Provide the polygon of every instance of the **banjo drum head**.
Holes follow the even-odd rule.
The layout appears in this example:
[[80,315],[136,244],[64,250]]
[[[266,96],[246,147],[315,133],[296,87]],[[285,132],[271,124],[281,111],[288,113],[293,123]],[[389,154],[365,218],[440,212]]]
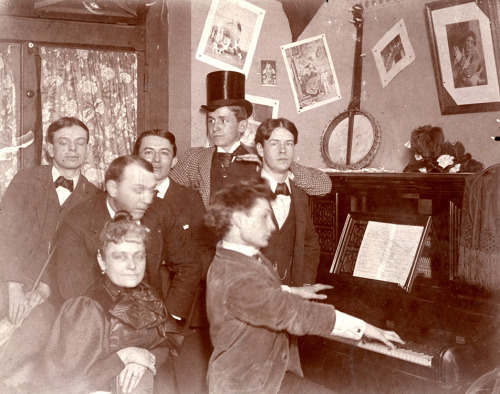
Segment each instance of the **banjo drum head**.
[[[374,157],[380,143],[380,129],[378,124],[372,116],[365,112],[360,110],[349,110],[340,114],[332,120],[323,133],[322,137],[321,146],[323,156],[330,167],[338,169],[360,169],[368,165]],[[352,113],[353,117],[353,125],[352,140],[350,146],[350,160],[347,159],[348,145],[348,134],[349,118]]]

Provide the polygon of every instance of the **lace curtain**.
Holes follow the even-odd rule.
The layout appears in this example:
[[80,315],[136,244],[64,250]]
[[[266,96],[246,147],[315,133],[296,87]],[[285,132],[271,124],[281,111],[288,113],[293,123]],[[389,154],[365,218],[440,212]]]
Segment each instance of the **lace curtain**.
[[0,44],[0,198],[2,197],[9,183],[17,172],[17,166],[18,162],[17,155],[17,149],[13,149],[17,144],[16,101],[16,96],[15,83],[12,71],[11,57],[11,52],[12,46],[8,44]]
[[[105,170],[114,158],[131,153],[133,142],[136,138],[137,122],[137,55],[130,52],[121,52],[41,47],[40,54],[42,62],[41,73],[42,116],[45,146],[46,131],[50,123],[63,116],[77,117],[87,125],[90,131],[90,143],[86,161],[82,171],[89,180],[98,186],[103,187]],[[46,156],[43,163],[47,163]]]

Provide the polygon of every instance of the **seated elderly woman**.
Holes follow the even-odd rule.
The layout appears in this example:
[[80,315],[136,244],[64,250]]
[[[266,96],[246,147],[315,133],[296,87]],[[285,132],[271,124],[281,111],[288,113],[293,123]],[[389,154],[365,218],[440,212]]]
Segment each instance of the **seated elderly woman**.
[[99,235],[99,248],[98,261],[102,271],[102,278],[82,296],[67,300],[64,304],[57,319],[47,345],[44,362],[44,379],[50,382],[50,392],[88,392],[99,390],[128,393],[137,391],[149,382],[150,386],[139,392],[153,392],[153,376],[160,365],[168,359],[169,353],[174,354],[182,339],[178,326],[166,309],[158,294],[148,285],[142,282],[145,273],[146,261],[145,241],[149,229],[134,221],[127,212],[119,211],[115,218],[107,223]]

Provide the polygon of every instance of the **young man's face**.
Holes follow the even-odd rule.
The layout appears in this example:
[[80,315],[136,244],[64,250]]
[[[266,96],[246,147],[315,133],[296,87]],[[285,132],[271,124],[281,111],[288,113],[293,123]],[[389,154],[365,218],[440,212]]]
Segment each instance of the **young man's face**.
[[262,198],[257,200],[253,208],[248,213],[240,212],[236,213],[235,223],[239,228],[241,241],[244,245],[251,246],[259,249],[267,246],[270,237],[275,228],[275,227],[272,217],[272,210],[269,202],[265,199]]
[[168,177],[175,160],[173,147],[170,141],[160,136],[151,135],[143,138],[141,144],[139,151],[139,156],[140,156],[153,165],[155,180],[159,183],[166,179]]
[[288,171],[293,161],[295,152],[295,146],[293,134],[285,128],[279,127],[274,129],[269,138],[270,139],[264,141],[263,145],[259,143],[255,145],[258,153],[263,159],[263,169],[271,175],[283,175]]
[[209,112],[207,116],[207,123],[208,135],[215,146],[220,147],[227,151],[238,141],[239,141],[245,130],[247,125],[247,120],[238,121],[234,112],[233,112],[227,107],[220,107],[213,112]]
[[62,128],[54,133],[53,139],[53,143],[47,143],[47,149],[49,156],[53,158],[53,165],[59,170],[73,170],[80,169],[85,162],[88,144],[87,141],[87,131],[76,125],[71,126]]
[[140,220],[153,200],[155,192],[156,182],[154,174],[137,164],[133,163],[128,165],[124,170],[120,181],[111,180],[106,183],[106,187],[110,204],[115,212],[122,210],[126,210],[132,215],[134,220]]

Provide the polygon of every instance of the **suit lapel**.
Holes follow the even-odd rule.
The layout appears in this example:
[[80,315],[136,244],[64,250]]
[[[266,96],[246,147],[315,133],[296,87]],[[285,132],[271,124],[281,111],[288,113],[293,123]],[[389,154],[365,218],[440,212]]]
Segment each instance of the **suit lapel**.
[[35,185],[35,193],[33,198],[38,198],[43,203],[39,204],[34,204],[37,215],[38,221],[42,227],[45,220],[46,213],[53,211],[50,209],[55,206],[59,207],[59,202],[57,194],[53,183],[52,174],[52,166],[46,166],[43,171],[38,174]]

